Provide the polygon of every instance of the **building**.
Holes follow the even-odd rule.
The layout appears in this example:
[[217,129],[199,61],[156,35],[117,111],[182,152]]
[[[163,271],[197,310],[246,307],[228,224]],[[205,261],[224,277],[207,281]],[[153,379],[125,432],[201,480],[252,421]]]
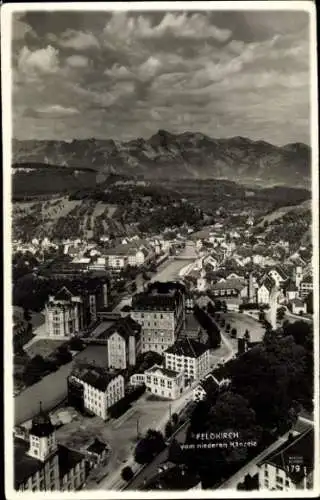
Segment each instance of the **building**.
[[238,297],[247,295],[247,290],[244,284],[244,280],[234,279],[226,279],[222,278],[222,279],[213,285],[212,284],[211,290],[212,294],[215,298],[225,300],[231,297]]
[[162,354],[168,347],[174,343],[185,322],[185,288],[182,284],[173,282],[163,283],[156,282],[149,285],[145,292],[134,295],[132,299],[131,317],[142,326],[141,352],[154,351]]
[[301,300],[297,298],[295,298],[289,302],[289,307],[291,310],[293,314],[297,315],[306,314],[307,310],[307,304]]
[[89,466],[91,470],[91,468],[95,468],[102,465],[106,462],[108,455],[108,446],[103,442],[96,438],[95,438],[93,442],[86,448],[87,461],[89,462]]
[[296,299],[298,296],[298,289],[294,281],[290,279],[284,284],[283,289],[284,295],[286,300],[289,301]]
[[286,442],[268,455],[258,464],[259,476],[259,489],[290,491],[297,489],[311,489],[313,485],[314,451],[314,431],[311,429],[295,437],[290,436]]
[[307,297],[313,290],[313,280],[311,275],[308,275],[304,277],[300,283],[299,292],[300,297],[303,298]]
[[202,269],[200,275],[200,276],[197,280],[197,289],[199,292],[203,292],[207,290],[208,286],[208,283],[206,277],[206,273],[205,269]]
[[296,287],[299,288],[301,283],[303,279],[303,270],[302,266],[297,265],[294,270],[294,279]]
[[67,282],[58,280],[53,282],[53,287],[57,290],[50,295],[45,307],[45,314],[46,332],[49,337],[63,337],[68,338],[81,332],[97,319],[97,311],[108,306],[108,284],[106,280],[97,278],[80,279]]
[[281,287],[279,286],[288,279],[288,277],[284,270],[279,266],[277,266],[273,268],[268,272],[268,276],[273,279],[276,284],[277,287]]
[[260,304],[269,304],[272,290],[276,285],[275,281],[267,275],[262,281],[260,285],[257,290],[257,302]]
[[79,295],[74,295],[65,285],[54,296],[50,296],[45,308],[45,313],[46,333],[51,337],[66,337],[68,338],[82,331],[85,327],[85,310],[84,299]]
[[129,316],[125,316],[118,320],[105,331],[98,336],[97,340],[102,342],[105,338],[108,352],[108,367],[111,369],[126,369],[130,366],[134,366],[136,364],[136,360],[141,351],[141,325],[135,321]]
[[86,472],[85,455],[57,444],[56,440],[55,429],[48,415],[40,409],[40,413],[33,419],[31,428],[28,436],[24,439],[16,437],[14,439],[14,485],[16,490],[21,491],[74,491],[80,489],[84,485],[86,478]]
[[150,368],[144,373],[145,379],[146,390],[157,396],[167,398],[173,400],[177,399],[183,392],[184,388],[184,376],[183,371],[179,373],[175,371],[156,365]]
[[165,351],[165,367],[176,372],[183,372],[185,377],[186,381],[192,382],[201,378],[209,372],[210,368],[210,350],[208,346],[193,339],[186,338],[176,342]]
[[82,411],[86,410],[106,420],[108,416],[108,409],[124,397],[125,392],[124,381],[124,376],[116,372],[110,372],[100,367],[86,364],[82,364],[74,368],[68,379],[68,400],[71,405]]
[[216,376],[210,373],[202,380],[199,383],[193,390],[193,400],[199,402],[197,401],[202,401],[207,399],[216,397],[220,391],[228,387],[230,383],[230,379],[220,379]]

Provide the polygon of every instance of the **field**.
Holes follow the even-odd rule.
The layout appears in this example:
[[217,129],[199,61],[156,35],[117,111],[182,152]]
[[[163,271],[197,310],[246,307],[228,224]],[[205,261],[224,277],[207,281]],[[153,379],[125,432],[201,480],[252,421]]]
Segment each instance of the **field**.
[[283,217],[285,215],[290,212],[294,212],[301,211],[307,209],[311,209],[311,205],[310,200],[307,200],[300,204],[295,206],[285,206],[278,209],[266,215],[257,225],[258,227],[262,227],[263,226],[265,222],[271,223],[276,220]]
[[37,355],[41,355],[44,358],[48,356],[62,344],[65,343],[65,340],[51,339],[40,339],[35,341],[29,345],[30,346],[25,348],[25,349],[27,353],[31,358]]
[[257,321],[253,318],[243,313],[232,312],[228,312],[220,315],[226,319],[226,326],[229,322],[231,329],[236,327],[237,331],[237,338],[242,337],[247,329],[250,333],[251,341],[256,342],[262,341],[265,331],[262,325]]

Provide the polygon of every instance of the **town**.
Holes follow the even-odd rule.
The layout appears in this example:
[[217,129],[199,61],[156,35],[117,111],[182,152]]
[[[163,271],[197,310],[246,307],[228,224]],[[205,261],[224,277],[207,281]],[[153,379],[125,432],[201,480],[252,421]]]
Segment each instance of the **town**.
[[175,497],[253,497],[257,496],[319,496],[318,333],[318,218],[317,170],[316,19],[314,2],[258,2],[233,7],[234,2],[136,2],[50,3],[49,8],[6,1],[1,10],[4,120],[4,341],[6,494],[12,500],[30,493],[95,498],[113,491],[116,497],[161,496],[160,491]]
[[[311,254],[305,246],[290,248],[290,244],[282,241],[266,245],[254,230],[258,223],[250,214],[237,229],[224,226],[222,219],[198,231],[191,227],[169,239],[158,234],[144,239],[134,236],[111,241],[103,235],[98,243],[81,240],[52,241],[47,237],[26,242],[13,241],[14,255],[20,254],[16,286],[24,287],[26,278],[32,276],[33,291],[21,296],[19,306],[14,306],[15,462],[15,487],[20,491],[98,489],[198,489],[231,487],[242,489],[268,488],[282,490],[305,487],[311,484],[313,471],[312,366],[296,366],[297,373],[287,373],[285,381],[293,392],[291,401],[281,401],[283,409],[279,415],[258,415],[256,403],[248,388],[261,371],[258,360],[263,360],[266,372],[260,379],[260,405],[281,403],[270,399],[267,386],[283,355],[283,363],[297,363],[297,355],[312,359],[313,289]],[[240,437],[224,444],[224,467],[212,474],[197,464],[198,437],[212,428],[216,431],[228,429]],[[250,406],[257,410],[250,429],[250,448],[243,414],[254,412]],[[291,472],[290,457],[297,452],[301,458],[299,473]],[[244,447],[244,454],[229,461],[230,447]],[[201,444],[201,450],[221,447],[215,439]],[[303,388],[308,386],[307,393],[291,388],[297,375]],[[223,422],[217,411],[231,411]],[[269,349],[272,344],[277,353],[276,358],[270,356]],[[35,303],[38,312],[31,310]]]

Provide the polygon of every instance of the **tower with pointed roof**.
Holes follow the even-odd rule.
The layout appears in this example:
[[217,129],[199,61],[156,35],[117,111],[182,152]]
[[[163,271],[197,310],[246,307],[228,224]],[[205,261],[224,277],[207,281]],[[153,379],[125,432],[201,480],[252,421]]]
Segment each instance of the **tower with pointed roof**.
[[29,449],[28,454],[33,457],[43,462],[47,460],[50,455],[56,453],[57,449],[57,444],[56,440],[55,429],[51,421],[50,416],[42,409],[42,405],[40,401],[40,410],[38,414],[33,418],[31,427],[29,435]]

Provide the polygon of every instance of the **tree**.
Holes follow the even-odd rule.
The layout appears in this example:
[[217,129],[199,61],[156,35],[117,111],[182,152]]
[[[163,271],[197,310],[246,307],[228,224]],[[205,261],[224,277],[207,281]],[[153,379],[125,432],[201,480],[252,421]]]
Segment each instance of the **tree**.
[[229,332],[231,328],[231,324],[230,326],[229,322],[226,326],[226,332]]
[[81,339],[77,337],[73,337],[72,339],[71,337],[69,344],[69,348],[73,351],[81,351],[84,349],[85,345]]
[[28,322],[32,321],[31,320],[31,315],[29,309],[24,309],[23,314],[24,320]]
[[245,330],[244,339],[248,342],[250,342],[250,334],[248,330],[248,329]]
[[123,468],[121,472],[121,476],[123,480],[128,482],[129,481],[133,478],[134,474],[131,467],[129,466],[127,466]]
[[171,437],[171,436],[173,432],[173,426],[171,422],[172,421],[168,421],[166,424],[165,429],[165,437],[167,438]]
[[236,328],[232,328],[231,331],[231,336],[232,338],[236,338],[237,334],[237,330]]
[[63,344],[62,345],[58,347],[55,353],[56,358],[58,362],[62,365],[62,364],[66,364],[72,361],[72,355],[67,346]]
[[135,449],[135,461],[140,464],[150,463],[154,457],[156,455],[162,451],[165,447],[165,443],[164,438],[161,432],[149,429],[147,432],[145,437],[139,441]]
[[176,439],[174,438],[173,438],[169,446],[168,453],[168,460],[174,463],[180,463],[183,453],[183,451],[180,445]]
[[173,413],[172,416],[172,421],[175,426],[177,425],[179,421],[179,417],[177,413]]

